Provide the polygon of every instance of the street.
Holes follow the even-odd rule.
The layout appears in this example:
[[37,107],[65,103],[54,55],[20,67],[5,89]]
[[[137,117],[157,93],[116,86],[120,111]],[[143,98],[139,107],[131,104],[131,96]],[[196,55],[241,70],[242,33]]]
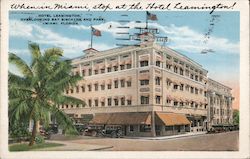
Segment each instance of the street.
[[214,134],[205,134],[197,136],[193,136],[178,138],[169,139],[153,140],[149,140],[141,138],[142,139],[119,138],[102,138],[82,136],[76,139],[64,140],[64,142],[79,144],[96,145],[110,147],[102,150],[113,151],[238,151],[239,135],[239,131],[235,131],[231,132],[222,133]]

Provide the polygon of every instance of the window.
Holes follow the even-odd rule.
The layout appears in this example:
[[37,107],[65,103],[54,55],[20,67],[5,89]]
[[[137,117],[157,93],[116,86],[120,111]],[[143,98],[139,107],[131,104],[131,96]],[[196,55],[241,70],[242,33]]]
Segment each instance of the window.
[[191,87],[191,93],[194,93],[194,89],[195,88]]
[[160,61],[156,61],[156,66],[161,67],[161,62]]
[[149,80],[140,80],[140,85],[149,85]]
[[196,75],[195,78],[196,81],[198,81],[198,75]]
[[105,90],[105,85],[103,83],[101,86],[101,90]]
[[85,76],[85,70],[82,70],[82,76]]
[[127,101],[127,105],[131,105],[132,103],[132,102],[129,98]]
[[184,69],[180,68],[180,75],[183,75],[183,70]]
[[85,86],[81,86],[82,93],[83,92],[85,92]]
[[199,93],[202,95],[203,94],[203,90],[201,88]]
[[140,132],[150,132],[151,130],[151,126],[149,125],[140,125]]
[[63,104],[61,108],[64,109],[64,105]]
[[187,76],[189,76],[189,71],[187,69],[185,72],[186,77]]
[[114,71],[118,71],[118,66],[113,66],[114,70]]
[[178,89],[178,85],[176,83],[173,87],[173,89],[177,90]]
[[155,100],[156,98],[156,104],[161,104],[161,96],[156,96]]
[[181,84],[180,86],[180,90],[183,91],[184,85],[185,84]]
[[155,83],[156,85],[160,85],[160,77],[156,77],[155,79]]
[[88,103],[89,107],[93,106],[92,105],[92,100],[90,99],[89,98]]
[[66,109],[67,108],[70,106],[66,105]]
[[194,75],[192,73],[190,78],[193,79],[194,79]]
[[95,99],[95,106],[98,107],[98,99]]
[[110,88],[111,90],[112,85],[110,84],[107,85],[109,90]]
[[175,66],[174,68],[174,72],[177,73],[178,71],[178,67]]
[[66,94],[69,94],[69,90],[66,90]]
[[127,81],[127,87],[131,87],[131,81]]
[[134,131],[134,125],[129,125],[129,131],[132,132]]
[[176,101],[174,101],[174,106],[178,106],[178,102]]
[[101,106],[105,106],[105,102],[103,100],[101,103]]
[[76,86],[76,93],[79,93],[79,86]]
[[98,70],[94,70],[95,75],[98,74],[99,71]]
[[167,86],[170,86],[171,85],[171,81],[167,80]]
[[89,69],[88,72],[89,72],[89,76],[93,75],[92,74],[92,69]]
[[118,106],[119,102],[117,98],[115,99],[114,100],[115,106]]
[[173,126],[165,126],[165,131],[172,131],[173,130]]
[[88,91],[92,91],[92,86],[90,85],[88,85]]
[[199,89],[195,88],[195,94],[198,94],[198,90]]
[[125,80],[120,80],[121,86],[121,87],[125,87]]
[[167,64],[166,63],[166,68],[170,70],[171,69],[171,65]]
[[112,104],[112,98],[108,98],[108,106],[111,106]]
[[180,102],[180,106],[183,106],[185,104],[182,102]]
[[71,105],[71,109],[72,108],[75,106]]
[[125,65],[120,65],[120,70],[124,70],[125,69]]
[[110,68],[109,66],[107,69],[108,72],[111,72],[112,70],[111,66]]
[[140,67],[143,67],[148,66],[148,61],[140,61]]
[[102,74],[105,73],[105,68],[101,69],[101,72]]
[[118,80],[115,80],[114,83],[115,86],[113,87],[118,88]]
[[203,78],[201,77],[199,77],[199,81],[202,82]]
[[147,96],[141,96],[141,104],[149,104],[149,97]]
[[169,104],[171,103],[171,100],[169,99],[168,98],[166,102]]
[[189,91],[189,87],[191,86],[187,85],[186,85],[185,89],[186,87],[186,91]]
[[95,88],[95,91],[98,91],[98,83],[94,84]]
[[131,64],[127,64],[126,66],[128,70],[129,69],[131,68]]
[[74,89],[69,89],[71,90],[71,93],[75,92],[72,90]]
[[125,98],[123,96],[121,99],[121,105],[125,105]]

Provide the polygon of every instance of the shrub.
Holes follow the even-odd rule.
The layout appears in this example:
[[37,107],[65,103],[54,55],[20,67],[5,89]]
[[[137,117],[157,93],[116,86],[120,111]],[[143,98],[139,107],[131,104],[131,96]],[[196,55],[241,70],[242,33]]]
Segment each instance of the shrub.
[[37,135],[35,138],[35,143],[37,144],[41,144],[45,142],[44,137],[40,135]]

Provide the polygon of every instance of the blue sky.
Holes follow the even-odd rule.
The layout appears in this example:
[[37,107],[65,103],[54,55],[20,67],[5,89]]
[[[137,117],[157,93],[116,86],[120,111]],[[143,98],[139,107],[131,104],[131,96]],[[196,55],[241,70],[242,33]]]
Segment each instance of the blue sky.
[[[138,26],[145,26],[145,22],[146,12],[58,12],[37,12],[31,12],[11,11],[9,17],[10,21],[9,36],[9,51],[17,54],[29,62],[30,56],[27,47],[28,40],[29,41],[37,42],[43,50],[50,47],[60,47],[65,51],[64,55],[69,58],[72,58],[83,55],[82,49],[83,50],[89,47],[90,35],[90,27],[91,23],[96,28],[102,31],[102,37],[94,37],[93,47],[99,50],[104,50],[116,47],[116,43],[121,43],[114,39],[120,36],[114,33],[118,31],[127,31],[131,33],[137,32],[133,27]],[[166,12],[149,12],[157,15],[157,21],[149,21],[149,27],[157,27],[160,31],[159,36],[167,36],[170,40],[165,45],[181,53],[186,55],[200,64],[209,71],[209,77],[222,82],[228,80],[238,82],[239,78],[239,61],[240,57],[239,46],[239,33],[240,29],[239,22],[239,12],[214,12],[212,15],[207,12],[179,12],[170,11]],[[36,17],[40,14],[78,14],[83,18],[96,18],[101,17],[105,19],[105,21],[80,22],[78,25],[45,25],[39,22],[31,22],[21,21],[19,18]],[[212,27],[211,23],[214,24],[209,38],[206,44],[204,42],[204,34]],[[214,53],[200,54],[203,49],[212,49]],[[125,30],[117,29],[117,26],[122,26],[120,25],[132,27],[128,30],[126,28]],[[15,67],[10,66],[11,72],[17,72]],[[214,15],[218,15],[220,17],[212,21]],[[128,20],[131,22],[119,22],[119,20]],[[141,23],[135,23],[135,21],[141,21]],[[130,45],[136,42],[128,42]],[[129,16],[121,16],[125,14]]]

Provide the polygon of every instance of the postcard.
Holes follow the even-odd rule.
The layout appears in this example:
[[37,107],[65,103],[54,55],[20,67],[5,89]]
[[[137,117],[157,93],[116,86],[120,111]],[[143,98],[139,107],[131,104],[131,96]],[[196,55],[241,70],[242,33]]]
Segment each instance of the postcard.
[[140,1],[104,1],[96,0],[87,2],[78,0],[70,1],[35,1],[3,0],[1,4],[1,151],[1,158],[137,158],[249,158],[249,21],[249,10],[248,1]]

